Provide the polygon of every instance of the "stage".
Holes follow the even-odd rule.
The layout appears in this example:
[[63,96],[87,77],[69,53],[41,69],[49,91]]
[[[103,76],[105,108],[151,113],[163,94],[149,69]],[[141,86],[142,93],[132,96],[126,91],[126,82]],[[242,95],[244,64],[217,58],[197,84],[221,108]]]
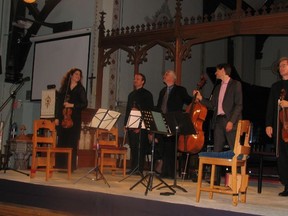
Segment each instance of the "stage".
[[[284,189],[278,181],[264,181],[261,195],[257,193],[257,181],[250,178],[246,203],[240,203],[235,207],[232,205],[231,196],[225,195],[215,194],[212,200],[208,198],[208,193],[202,192],[200,202],[196,203],[196,183],[188,180],[177,179],[177,184],[188,191],[187,193],[175,188],[177,194],[171,195],[160,195],[160,193],[167,192],[172,192],[167,188],[160,189],[154,188],[145,195],[146,185],[140,184],[131,190],[132,186],[142,178],[134,175],[124,180],[122,175],[117,173],[113,176],[110,172],[104,173],[110,187],[102,180],[91,180],[95,178],[94,171],[86,177],[81,179],[91,168],[82,168],[75,171],[72,175],[71,180],[67,180],[67,174],[63,173],[55,172],[50,180],[45,182],[45,177],[43,172],[37,172],[36,177],[33,179],[27,176],[12,170],[7,170],[5,174],[2,169],[0,175],[0,204],[16,204],[25,207],[33,206],[39,208],[55,210],[65,212],[69,215],[150,215],[250,215],[286,215],[288,211],[287,201],[288,197],[279,197],[278,193]],[[169,185],[173,185],[173,180],[169,179],[164,179]],[[156,186],[160,182],[154,177],[153,186]],[[29,173],[28,169],[23,171]],[[47,190],[49,194],[45,194]]]

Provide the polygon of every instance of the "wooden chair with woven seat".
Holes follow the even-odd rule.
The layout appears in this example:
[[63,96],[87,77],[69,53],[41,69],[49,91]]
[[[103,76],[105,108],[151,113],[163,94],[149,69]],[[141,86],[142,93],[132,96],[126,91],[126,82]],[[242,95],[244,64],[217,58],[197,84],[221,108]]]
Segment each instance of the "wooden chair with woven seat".
[[[30,178],[34,178],[36,174],[36,171],[46,171],[46,182],[52,175],[53,171],[63,170],[67,171],[68,175],[68,179],[70,179],[71,175],[72,148],[62,148],[56,146],[57,135],[55,127],[55,122],[50,120],[41,119],[34,121],[32,143],[32,162],[30,174]],[[55,153],[67,154],[68,160],[67,169],[59,169],[55,168]]]
[[[100,170],[103,174],[103,170],[106,169],[112,170],[112,174],[114,174],[114,172],[118,170],[122,170],[125,177],[126,173],[126,166],[127,152],[127,148],[123,147],[120,147],[118,142],[118,128],[114,127],[110,129],[110,131],[102,129],[97,129],[96,134],[96,138],[99,145],[98,157],[94,160],[98,159]],[[117,167],[117,160],[119,156],[122,157],[123,162],[123,166],[121,167]],[[96,165],[96,160],[95,163]]]
[[[198,178],[196,198],[196,202],[199,202],[200,200],[201,191],[209,192],[209,198],[212,199],[213,197],[213,193],[219,193],[232,195],[232,203],[235,207],[238,203],[239,197],[240,194],[240,201],[246,203],[246,193],[248,185],[248,176],[246,172],[247,159],[250,152],[249,138],[250,136],[250,121],[246,120],[240,120],[238,123],[234,147],[234,151],[218,152],[203,152],[199,153],[199,159]],[[230,176],[230,184],[226,186],[222,186],[214,185],[215,174],[216,166],[230,167],[232,173]],[[211,167],[210,185],[206,186],[202,186],[203,174],[203,165],[210,165]]]

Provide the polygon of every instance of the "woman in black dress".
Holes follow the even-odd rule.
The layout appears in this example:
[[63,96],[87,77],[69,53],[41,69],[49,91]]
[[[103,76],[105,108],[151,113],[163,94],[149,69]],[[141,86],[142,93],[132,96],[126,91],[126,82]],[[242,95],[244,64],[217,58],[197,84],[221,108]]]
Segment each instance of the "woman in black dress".
[[[57,107],[56,118],[55,122],[57,126],[58,140],[58,147],[72,147],[72,170],[74,171],[77,167],[77,155],[78,143],[80,138],[81,126],[81,111],[86,108],[88,103],[85,89],[82,84],[82,71],[77,68],[72,68],[63,77],[57,99]],[[67,167],[67,158],[62,154],[57,155],[56,166],[58,168],[62,168]]]

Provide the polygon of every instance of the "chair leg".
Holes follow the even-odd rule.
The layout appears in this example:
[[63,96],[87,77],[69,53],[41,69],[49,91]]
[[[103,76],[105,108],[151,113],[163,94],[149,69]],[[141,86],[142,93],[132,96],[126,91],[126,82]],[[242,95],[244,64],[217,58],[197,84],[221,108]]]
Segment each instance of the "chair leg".
[[123,155],[123,175],[125,178],[126,174],[126,161],[127,157],[126,153],[124,154]]
[[103,173],[104,163],[104,155],[101,151],[100,164],[100,169],[101,173]]
[[237,181],[237,168],[233,166],[232,169],[232,204],[235,206],[237,206],[238,202],[239,197],[238,199]]
[[239,191],[240,195],[240,200],[242,203],[246,203],[246,196],[248,185],[249,179],[249,175],[245,174],[242,174],[241,177],[241,186]]
[[[211,170],[210,183],[210,189],[213,189],[214,188],[215,174],[216,169],[216,165],[212,164]],[[211,190],[209,193],[209,198],[212,199],[213,199],[213,193]]]
[[199,163],[198,174],[197,187],[196,198],[196,202],[199,202],[200,200],[201,190],[202,184],[203,168],[203,164],[201,160],[202,159],[199,159]]
[[33,152],[32,155],[32,162],[30,172],[30,178],[34,178],[36,174],[36,159],[37,161],[36,156],[36,152]]
[[50,162],[51,156],[50,148],[47,152],[46,163],[46,181],[48,181],[50,172],[51,160]]
[[71,166],[72,162],[72,151],[71,151],[69,152],[68,153],[68,162],[67,167],[68,171],[67,169],[68,177],[69,180],[71,177],[71,172],[72,166],[71,168],[72,164]]

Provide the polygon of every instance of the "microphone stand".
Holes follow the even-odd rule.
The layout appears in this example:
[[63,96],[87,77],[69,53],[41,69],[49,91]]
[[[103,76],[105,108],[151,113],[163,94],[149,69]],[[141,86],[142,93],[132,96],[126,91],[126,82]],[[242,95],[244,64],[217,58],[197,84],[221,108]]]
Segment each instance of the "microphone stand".
[[[10,93],[10,95],[1,106],[0,109],[0,114],[2,111],[10,101],[11,100],[12,100],[11,107],[10,118],[9,123],[8,138],[9,140],[11,130],[12,128],[12,123],[14,112],[14,108],[13,108],[15,101],[16,95],[18,92],[22,87],[27,80],[23,79],[22,81],[15,90]],[[3,166],[0,167],[0,170],[4,170],[4,173],[6,173],[6,170],[12,170],[19,173],[29,176],[29,174],[25,173],[15,169],[11,168],[8,167],[9,159],[11,155],[10,154],[10,142],[8,139],[7,144],[5,147],[4,161]]]

